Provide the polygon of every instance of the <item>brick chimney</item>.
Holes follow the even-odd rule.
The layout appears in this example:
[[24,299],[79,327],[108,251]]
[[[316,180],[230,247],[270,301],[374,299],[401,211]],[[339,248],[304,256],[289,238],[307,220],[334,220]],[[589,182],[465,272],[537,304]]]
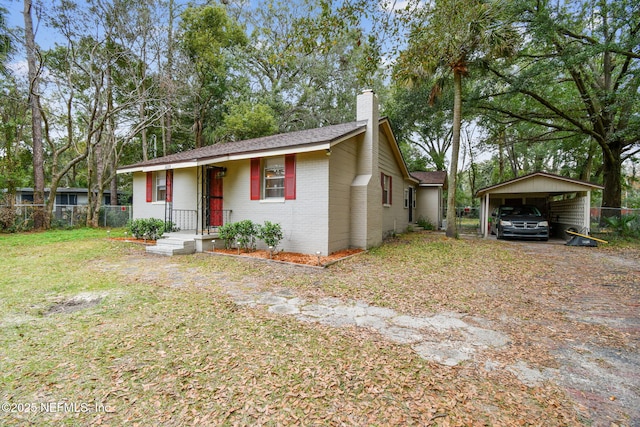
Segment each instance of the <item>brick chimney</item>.
[[351,185],[351,247],[368,248],[379,245],[382,241],[382,217],[381,188],[378,164],[379,160],[379,109],[377,97],[372,90],[364,90],[357,98],[357,121],[367,121],[365,133],[358,142],[357,173]]

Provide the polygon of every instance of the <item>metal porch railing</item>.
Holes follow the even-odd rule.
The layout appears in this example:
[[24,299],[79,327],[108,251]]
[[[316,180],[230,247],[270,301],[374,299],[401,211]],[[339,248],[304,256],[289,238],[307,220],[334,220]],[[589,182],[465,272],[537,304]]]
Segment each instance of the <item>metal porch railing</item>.
[[[230,222],[232,210],[212,210],[214,211],[209,211],[205,217],[205,222],[203,225],[201,234],[209,234],[217,232],[219,227]],[[211,226],[211,217],[221,219],[221,224],[216,226]]]

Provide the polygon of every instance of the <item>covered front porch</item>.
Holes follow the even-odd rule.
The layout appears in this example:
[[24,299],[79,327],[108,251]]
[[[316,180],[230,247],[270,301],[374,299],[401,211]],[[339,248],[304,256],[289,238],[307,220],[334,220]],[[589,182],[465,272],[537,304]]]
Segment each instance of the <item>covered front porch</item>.
[[226,175],[227,167],[207,165],[193,168],[165,170],[165,192],[163,204],[163,219],[168,229],[173,228],[175,231],[165,233],[155,246],[146,247],[148,252],[166,255],[187,254],[209,251],[214,247],[215,241],[219,237],[218,228],[231,221],[232,210],[224,208],[223,180]]
[[191,174],[187,171],[171,170],[166,171],[166,193],[164,211],[164,221],[171,224],[181,232],[191,232],[195,235],[209,235],[216,232],[218,228],[229,222],[232,211],[224,208],[224,189],[223,180],[227,173],[227,167],[215,165],[199,166]]

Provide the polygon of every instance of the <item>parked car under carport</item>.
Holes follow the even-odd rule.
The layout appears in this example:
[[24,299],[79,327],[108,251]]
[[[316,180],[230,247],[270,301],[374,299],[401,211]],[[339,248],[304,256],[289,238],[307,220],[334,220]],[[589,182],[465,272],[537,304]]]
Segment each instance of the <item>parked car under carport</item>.
[[483,237],[488,237],[493,228],[491,224],[491,212],[498,206],[510,206],[533,205],[544,211],[545,219],[549,221],[550,232],[556,237],[566,240],[572,237],[565,234],[565,230],[572,228],[578,230],[589,230],[591,226],[591,219],[590,210],[592,203],[592,192],[604,189],[601,185],[564,176],[539,171],[507,180],[478,190],[476,195],[480,200],[480,232]]
[[529,205],[521,206],[501,206],[495,209],[492,214],[491,229],[491,234],[496,234],[497,239],[513,238],[528,239],[537,239],[545,241],[549,240],[549,224],[537,207]]

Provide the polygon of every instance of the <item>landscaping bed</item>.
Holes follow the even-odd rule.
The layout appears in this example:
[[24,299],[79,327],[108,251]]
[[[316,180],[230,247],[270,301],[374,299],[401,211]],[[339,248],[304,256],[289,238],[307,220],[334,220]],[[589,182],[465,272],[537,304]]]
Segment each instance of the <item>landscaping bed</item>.
[[340,260],[355,255],[364,251],[361,249],[350,249],[338,251],[326,256],[321,256],[291,252],[281,251],[270,253],[266,250],[257,250],[249,251],[233,249],[216,249],[207,253],[223,254],[228,255],[248,257],[264,259],[289,263],[305,265],[322,267],[333,263]]

